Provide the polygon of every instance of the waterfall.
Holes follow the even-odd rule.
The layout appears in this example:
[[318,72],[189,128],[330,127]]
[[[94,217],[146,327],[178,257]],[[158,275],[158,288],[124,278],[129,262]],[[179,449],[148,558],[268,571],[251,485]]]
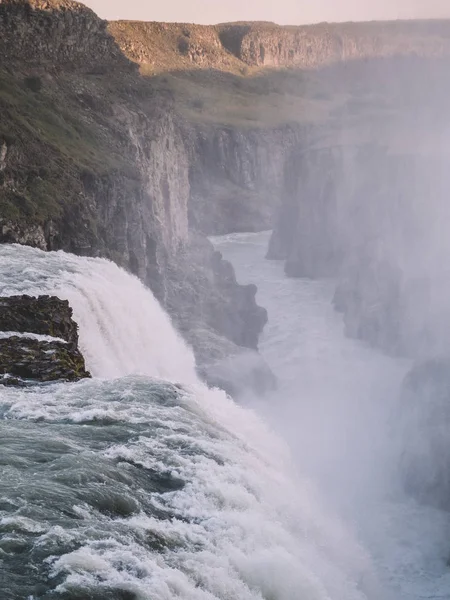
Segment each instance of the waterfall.
[[151,292],[135,277],[108,260],[78,257],[64,252],[46,253],[39,250],[14,245],[0,247],[0,295],[27,294],[31,295],[52,294],[69,301],[73,309],[75,321],[79,324],[80,346],[84,354],[87,366],[95,377],[109,378],[138,374],[187,383],[193,383],[197,380],[193,355],[173,328],[169,318]]
[[140,281],[107,260],[75,257],[63,252],[49,253],[17,246],[0,246],[0,295],[29,294],[53,294],[69,300],[80,328],[80,344],[95,379],[73,384],[60,384],[16,390],[0,388],[0,450],[8,467],[2,480],[0,531],[20,538],[35,568],[25,579],[18,574],[14,544],[5,556],[6,592],[8,598],[45,599],[50,592],[68,598],[155,600],[185,599],[200,600],[381,600],[369,558],[348,529],[326,508],[309,481],[294,466],[285,446],[252,411],[239,407],[221,391],[208,389],[197,380],[193,355],[175,331],[165,311]]

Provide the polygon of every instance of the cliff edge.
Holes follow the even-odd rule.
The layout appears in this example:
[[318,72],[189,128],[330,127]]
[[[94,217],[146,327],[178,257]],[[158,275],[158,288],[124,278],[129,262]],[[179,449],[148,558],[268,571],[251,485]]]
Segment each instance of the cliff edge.
[[170,92],[156,87],[146,78],[140,76],[134,64],[127,59],[107,29],[107,24],[80,3],[3,0],[0,8],[0,242],[28,244],[46,250],[62,249],[79,255],[108,257],[137,275],[150,287],[194,349],[200,361],[202,355],[198,348],[200,331],[210,332],[206,339],[226,339],[236,352],[242,347],[255,352],[260,333],[267,319],[266,311],[256,304],[254,287],[238,285],[232,267],[217,254],[207,239],[189,225],[190,180],[190,158],[181,117],[177,113]]
[[450,54],[450,21],[409,21],[354,23],[325,23],[303,26],[280,26],[273,23],[255,22],[222,24],[214,26],[205,26],[189,24],[126,21],[111,22],[107,28],[130,60],[142,66],[144,72],[195,69],[215,69],[248,74],[249,69],[272,68],[315,68],[356,59],[386,58],[394,56],[406,56],[439,57]]

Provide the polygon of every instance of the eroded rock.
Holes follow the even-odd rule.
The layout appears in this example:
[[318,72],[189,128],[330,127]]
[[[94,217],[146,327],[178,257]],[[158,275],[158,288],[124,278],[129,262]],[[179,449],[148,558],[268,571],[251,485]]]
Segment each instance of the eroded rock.
[[17,385],[28,380],[39,382],[64,381],[77,381],[90,376],[85,367],[84,359],[78,348],[59,342],[51,342],[15,336],[0,340],[0,373],[6,376],[3,382],[0,378],[0,383],[13,383]]
[[10,220],[0,219],[0,243],[17,243],[23,245],[27,245],[38,248],[42,250],[47,250],[48,246],[43,225],[37,224],[28,224],[18,223]]
[[60,338],[75,346],[78,344],[78,328],[72,317],[73,312],[68,302],[52,296],[44,296],[34,297],[23,295],[0,298],[0,331],[10,331],[23,333],[27,332]]
[[34,382],[75,381],[90,377],[85,365],[84,359],[78,347],[78,327],[72,318],[72,310],[67,301],[51,296],[32,297],[24,295],[0,298],[0,384],[18,386],[30,384]]

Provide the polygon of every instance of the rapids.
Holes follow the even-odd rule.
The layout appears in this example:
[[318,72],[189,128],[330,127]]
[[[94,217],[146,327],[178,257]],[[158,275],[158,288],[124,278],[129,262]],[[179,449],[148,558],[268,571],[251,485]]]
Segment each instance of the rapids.
[[80,328],[80,345],[95,379],[71,385],[56,384],[24,389],[0,388],[0,439],[1,453],[0,532],[1,588],[7,600],[108,600],[167,600],[171,599],[284,600],[364,600],[378,588],[367,556],[335,517],[322,507],[313,487],[295,467],[283,442],[271,433],[255,413],[237,406],[224,392],[207,389],[196,377],[192,353],[177,335],[159,304],[138,280],[106,260],[73,257],[62,252],[50,254],[18,246],[0,246],[0,295],[54,293],[70,301]]
[[220,390],[209,390],[197,379],[193,357],[150,292],[135,278],[106,260],[75,257],[61,252],[48,254],[20,246],[0,246],[0,295],[54,293],[70,301],[80,328],[80,344],[95,379],[73,384],[53,384],[24,389],[0,389],[0,586],[5,600],[213,600],[407,600],[450,598],[450,580],[447,567],[450,527],[448,515],[415,505],[396,488],[394,464],[399,442],[390,439],[389,420],[400,381],[408,365],[380,355],[344,337],[341,323],[329,304],[333,283],[285,279],[281,264],[264,261],[267,234],[232,236],[214,241],[234,263],[240,278],[260,285],[259,302],[269,309],[271,319],[260,348],[282,382],[276,396],[265,400],[249,398],[247,407],[239,407]]

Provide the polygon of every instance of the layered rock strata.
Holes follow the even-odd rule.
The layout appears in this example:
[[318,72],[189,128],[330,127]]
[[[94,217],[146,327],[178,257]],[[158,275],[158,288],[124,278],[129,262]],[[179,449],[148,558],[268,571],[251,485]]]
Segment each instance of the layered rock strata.
[[13,296],[0,299],[0,384],[16,386],[58,381],[77,381],[91,376],[86,369],[84,359],[78,347],[78,328],[72,317],[72,310],[67,302],[56,297],[44,296],[37,297],[25,296]]

